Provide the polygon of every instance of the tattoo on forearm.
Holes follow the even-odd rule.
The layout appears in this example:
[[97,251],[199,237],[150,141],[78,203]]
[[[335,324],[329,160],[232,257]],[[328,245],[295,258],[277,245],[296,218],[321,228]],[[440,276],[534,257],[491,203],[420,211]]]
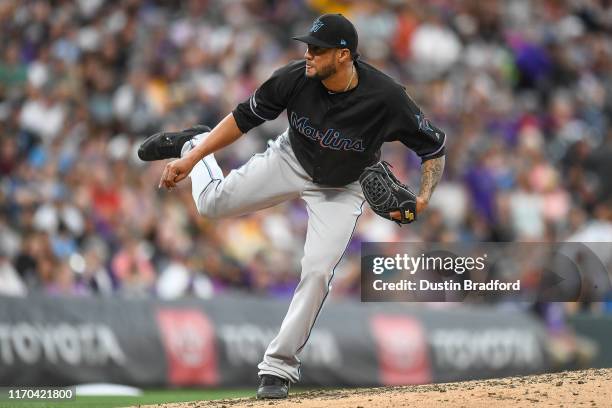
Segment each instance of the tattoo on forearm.
[[429,160],[423,163],[421,170],[421,183],[419,195],[427,200],[429,200],[443,173],[445,162],[445,156]]

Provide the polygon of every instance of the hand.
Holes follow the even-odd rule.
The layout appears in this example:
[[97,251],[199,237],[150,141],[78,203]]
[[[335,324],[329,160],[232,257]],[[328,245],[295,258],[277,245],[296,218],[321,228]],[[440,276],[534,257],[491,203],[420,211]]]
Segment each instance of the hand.
[[[428,205],[428,201],[423,198],[419,196],[416,199],[416,211],[417,215],[424,211]],[[391,217],[396,220],[401,221],[401,215],[399,211],[394,211],[390,213]]]
[[159,189],[163,186],[170,190],[176,186],[176,184],[188,176],[194,166],[194,164],[190,161],[188,157],[184,157],[174,161],[168,162],[162,174],[158,187]]

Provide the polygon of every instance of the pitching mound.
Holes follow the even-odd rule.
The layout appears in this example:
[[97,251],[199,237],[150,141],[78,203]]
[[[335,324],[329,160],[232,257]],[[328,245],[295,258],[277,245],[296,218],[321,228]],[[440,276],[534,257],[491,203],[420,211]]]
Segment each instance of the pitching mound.
[[289,399],[281,401],[259,401],[253,398],[182,403],[162,405],[166,408],[184,408],[207,407],[221,408],[258,407],[270,406],[304,408],[318,407],[323,408],[334,407],[358,408],[383,407],[487,407],[569,407],[612,407],[612,369],[592,369],[588,370],[489,380],[429,385],[365,389],[316,391],[293,394]]

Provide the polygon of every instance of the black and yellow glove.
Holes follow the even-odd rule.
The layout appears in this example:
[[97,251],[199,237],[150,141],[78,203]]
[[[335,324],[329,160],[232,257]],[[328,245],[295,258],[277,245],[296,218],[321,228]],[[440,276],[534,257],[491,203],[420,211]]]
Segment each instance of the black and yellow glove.
[[[374,212],[381,217],[394,221],[399,225],[411,223],[416,220],[416,195],[405,185],[400,182],[389,169],[390,165],[386,161],[382,161],[365,168],[359,179],[365,198]],[[397,211],[399,212],[401,219],[392,218],[391,213]]]

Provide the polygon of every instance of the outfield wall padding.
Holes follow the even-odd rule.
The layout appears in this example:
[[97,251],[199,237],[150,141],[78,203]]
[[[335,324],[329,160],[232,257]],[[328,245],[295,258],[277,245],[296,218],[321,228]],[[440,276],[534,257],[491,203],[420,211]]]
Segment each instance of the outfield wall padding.
[[[147,300],[124,300],[112,298],[0,298],[0,386],[68,385],[93,382],[121,383],[145,387],[170,386],[232,387],[251,386],[257,382],[257,366],[268,344],[276,334],[289,302],[264,299],[244,295],[219,297],[212,300],[190,300],[170,302]],[[546,345],[547,337],[540,323],[526,313],[445,304],[441,309],[411,304],[340,302],[328,301],[318,319],[307,344],[300,355],[301,361],[302,384],[306,386],[367,386],[442,382],[543,372],[550,368]]]

